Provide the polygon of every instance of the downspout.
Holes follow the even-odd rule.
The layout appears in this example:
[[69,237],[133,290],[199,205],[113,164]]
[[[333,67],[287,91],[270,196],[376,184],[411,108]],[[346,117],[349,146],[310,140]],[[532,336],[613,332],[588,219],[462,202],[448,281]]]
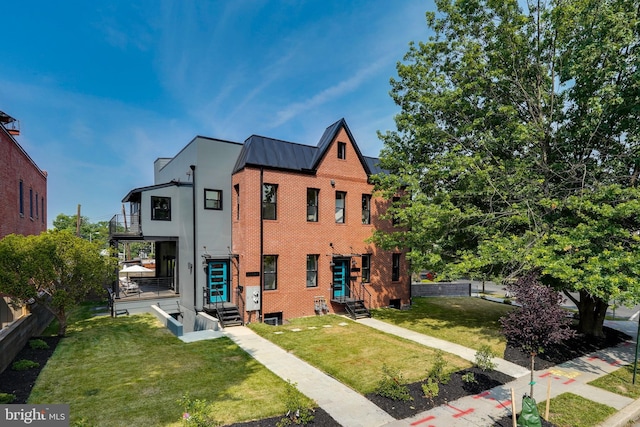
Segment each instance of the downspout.
[[193,302],[194,311],[197,315],[197,277],[196,260],[197,241],[196,211],[196,177],[195,173],[196,165],[189,165],[192,172],[193,181],[192,182],[192,191],[193,231],[193,258],[191,271],[193,272],[193,282],[194,304]]
[[264,278],[263,263],[264,251],[264,224],[262,202],[264,181],[263,176],[264,170],[262,166],[260,168],[260,187],[259,192],[260,202],[259,207],[260,205],[260,262],[260,299],[259,297],[260,304],[258,321],[262,323],[263,311],[263,300]]

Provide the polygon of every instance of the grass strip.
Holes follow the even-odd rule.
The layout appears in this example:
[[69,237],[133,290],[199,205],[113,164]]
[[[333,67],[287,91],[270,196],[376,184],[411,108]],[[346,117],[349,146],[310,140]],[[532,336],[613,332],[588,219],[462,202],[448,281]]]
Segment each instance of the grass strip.
[[[616,409],[600,403],[595,402],[571,393],[563,393],[550,400],[550,406],[549,421],[558,427],[592,427],[598,425],[616,412]],[[543,416],[545,411],[546,402],[537,403],[539,413]]]
[[611,373],[590,382],[588,384],[601,388],[614,393],[635,399],[640,398],[640,370],[636,375],[636,384],[632,384],[633,378],[633,365],[628,365],[623,367],[622,367]]

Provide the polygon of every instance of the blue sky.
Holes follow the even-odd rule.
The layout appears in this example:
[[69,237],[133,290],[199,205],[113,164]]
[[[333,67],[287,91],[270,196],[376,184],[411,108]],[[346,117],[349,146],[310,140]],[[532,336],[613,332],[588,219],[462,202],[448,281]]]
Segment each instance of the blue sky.
[[377,156],[382,146],[375,132],[395,129],[393,116],[399,111],[389,96],[389,79],[396,75],[395,64],[403,58],[410,41],[425,41],[428,36],[424,12],[435,9],[432,1],[346,0],[289,1],[197,0],[99,1],[71,0],[57,2],[26,0],[4,6],[0,37],[4,40],[0,65],[0,109],[20,121],[21,134],[17,139],[41,169],[48,171],[48,212],[49,226],[59,213],[75,215],[78,203],[91,222],[106,221],[121,210],[121,200],[131,189],[153,184],[153,161],[159,157],[172,157],[197,135],[243,142],[252,133],[315,146],[326,127],[344,116],[364,155]]

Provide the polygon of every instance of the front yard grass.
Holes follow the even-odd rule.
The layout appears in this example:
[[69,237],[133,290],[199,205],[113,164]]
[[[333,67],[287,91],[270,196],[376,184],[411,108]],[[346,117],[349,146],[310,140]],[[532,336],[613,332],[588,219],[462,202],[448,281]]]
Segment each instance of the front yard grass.
[[210,403],[213,419],[224,424],[282,415],[286,412],[284,404],[286,383],[257,362],[227,338],[188,343],[184,343],[170,333],[150,314],[112,318],[105,316],[79,320],[70,324],[67,337],[60,342],[54,354],[40,375],[29,399],[29,403],[69,403],[71,410],[71,425],[105,425],[116,426],[181,425],[183,409],[177,401],[187,393],[191,399],[203,399]]
[[640,370],[636,375],[636,384],[632,384],[633,376],[633,365],[627,365],[605,376],[599,378],[588,383],[589,384],[617,394],[636,399],[640,398]]
[[503,357],[506,346],[506,340],[502,333],[498,319],[515,308],[513,306],[497,303],[474,297],[425,297],[413,299],[411,308],[407,310],[401,310],[386,308],[372,310],[373,317],[380,320],[421,333],[455,343],[478,350],[484,345],[488,345],[498,357]]
[[[424,379],[435,358],[436,350],[376,330],[360,324],[344,317],[333,315],[320,316],[292,319],[289,324],[281,326],[272,326],[264,324],[251,324],[250,327],[257,333],[351,387],[363,395],[375,391],[376,386],[383,376],[383,364],[400,372],[406,383],[416,382]],[[452,354],[442,353],[447,363],[446,370],[452,372],[469,367],[470,363]]]
[[[598,425],[616,412],[616,409],[603,404],[592,401],[571,393],[563,393],[550,400],[549,421],[558,427],[592,427]],[[546,402],[543,401],[537,404],[539,414],[543,417],[545,412]]]

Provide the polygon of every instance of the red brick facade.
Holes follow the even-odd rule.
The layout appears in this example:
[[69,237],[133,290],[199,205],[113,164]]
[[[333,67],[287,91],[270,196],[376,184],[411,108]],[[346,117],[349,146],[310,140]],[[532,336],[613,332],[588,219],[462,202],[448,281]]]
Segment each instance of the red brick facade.
[[2,153],[1,159],[0,178],[1,185],[0,190],[0,198],[2,202],[0,206],[0,238],[9,234],[34,235],[45,231],[47,227],[46,207],[47,201],[47,174],[38,167],[10,133],[0,123],[0,149]]
[[[404,252],[397,251],[399,261],[398,280],[392,281],[392,266],[393,252],[383,251],[367,241],[375,228],[391,227],[390,221],[378,219],[385,206],[385,201],[375,197],[359,152],[346,129],[342,126],[328,146],[314,171],[304,172],[253,166],[247,166],[233,175],[232,208],[232,252],[238,255],[236,275],[234,279],[234,296],[237,286],[262,286],[262,268],[261,255],[277,255],[277,288],[273,290],[262,289],[262,314],[267,316],[282,312],[282,321],[296,317],[314,315],[316,311],[315,297],[324,297],[330,312],[342,312],[345,308],[340,304],[332,303],[333,261],[340,259],[349,263],[351,285],[359,287],[362,281],[362,255],[368,255],[370,260],[370,281],[364,286],[371,295],[371,308],[410,303],[410,279]],[[277,185],[277,211],[275,220],[267,219],[261,221],[262,197],[262,183]],[[318,222],[307,221],[307,192],[309,188],[318,189]],[[307,287],[307,255],[318,255],[316,287]],[[346,192],[344,216],[344,223],[336,223],[336,192]],[[370,212],[371,224],[362,224],[362,195],[371,195]],[[346,150],[340,159],[338,153],[339,141]],[[247,321],[257,321],[255,313]]]

